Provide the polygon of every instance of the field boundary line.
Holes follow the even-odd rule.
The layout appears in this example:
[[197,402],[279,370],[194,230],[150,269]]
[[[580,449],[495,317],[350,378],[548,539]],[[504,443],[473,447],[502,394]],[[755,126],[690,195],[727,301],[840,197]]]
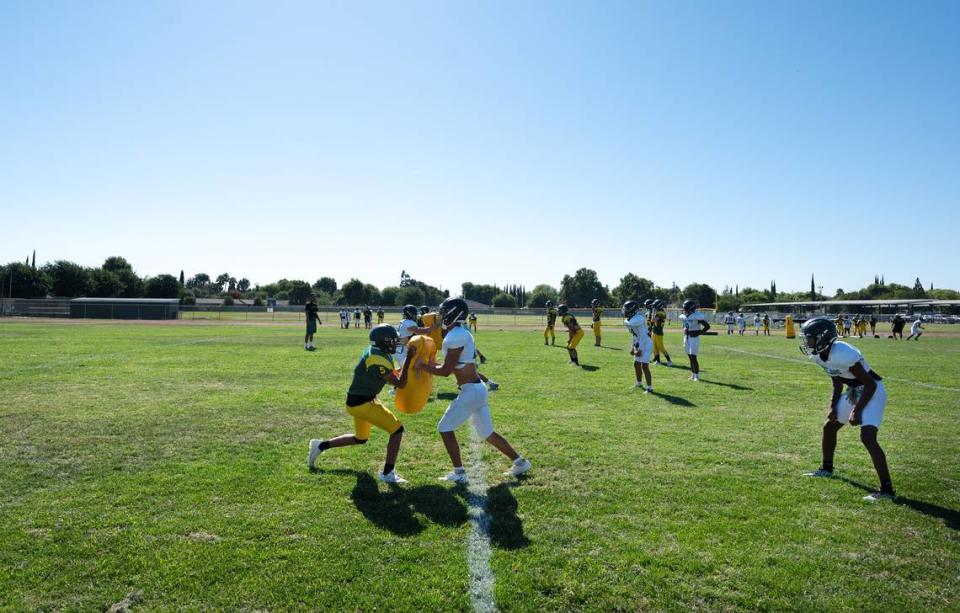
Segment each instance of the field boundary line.
[[[804,359],[768,354],[721,346],[717,346],[717,348],[724,350],[748,355],[798,363],[803,364],[812,364]],[[960,392],[960,388],[938,385],[883,375],[883,379],[931,389],[955,392]]]
[[495,578],[490,564],[491,552],[490,530],[491,518],[487,510],[487,486],[483,475],[482,456],[482,441],[473,433],[470,449],[469,481],[467,486],[468,494],[468,513],[472,528],[467,540],[467,560],[470,577],[470,596],[474,611],[482,613],[492,613],[498,611],[494,597],[494,586]]

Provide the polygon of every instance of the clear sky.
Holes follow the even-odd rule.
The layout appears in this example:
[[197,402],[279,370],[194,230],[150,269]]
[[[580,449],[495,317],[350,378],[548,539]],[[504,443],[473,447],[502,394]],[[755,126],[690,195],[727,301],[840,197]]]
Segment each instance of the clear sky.
[[811,272],[826,291],[863,287],[879,272],[891,281],[960,288],[957,264],[960,191],[960,2],[805,1],[601,2],[524,1],[346,2],[36,2],[25,0],[0,3],[0,261],[21,260],[36,248],[39,261],[66,259],[95,267],[108,255],[125,255],[140,274],[224,272],[260,283],[286,278],[356,277],[379,286],[395,285],[403,268],[416,278],[456,291],[462,281],[558,285],[563,275],[590,266],[612,287],[629,271],[666,286],[698,281],[713,284],[807,290]]

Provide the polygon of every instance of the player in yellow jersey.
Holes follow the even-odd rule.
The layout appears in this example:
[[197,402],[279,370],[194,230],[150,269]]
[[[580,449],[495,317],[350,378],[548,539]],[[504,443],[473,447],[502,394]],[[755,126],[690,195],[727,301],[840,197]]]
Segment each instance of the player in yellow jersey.
[[762,318],[763,328],[763,333],[766,337],[770,335],[770,320],[769,315],[765,313]]
[[838,335],[843,338],[844,323],[844,319],[842,314],[839,314],[835,322],[838,331]]
[[475,334],[477,330],[477,317],[475,313],[471,312],[468,317],[468,323],[469,329],[471,329]]
[[595,338],[595,346],[601,346],[601,320],[604,309],[601,307],[599,299],[594,299],[591,301],[592,313],[592,327]]
[[[558,313],[552,301],[549,300],[545,302],[547,323],[543,334],[545,345],[555,345],[555,324]],[[548,341],[548,335],[550,340]]]
[[570,313],[566,304],[560,304],[557,309],[563,324],[568,328],[569,338],[567,347],[570,357],[570,364],[580,366],[577,353],[576,348],[584,334],[575,317]]
[[661,300],[657,299],[651,304],[655,310],[653,317],[651,329],[652,333],[654,352],[653,361],[658,364],[663,364],[660,359],[661,352],[666,360],[666,366],[672,366],[672,362],[668,352],[666,351],[664,341],[664,327],[667,320],[667,316]]

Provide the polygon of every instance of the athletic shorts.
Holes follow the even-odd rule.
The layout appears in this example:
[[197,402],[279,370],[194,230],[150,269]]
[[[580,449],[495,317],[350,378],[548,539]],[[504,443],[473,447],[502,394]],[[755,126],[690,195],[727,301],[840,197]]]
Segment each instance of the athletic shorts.
[[314,334],[317,329],[317,324],[315,319],[313,319],[306,322],[306,334]]
[[593,322],[592,324],[592,328],[594,335],[600,335],[601,333],[601,322]]
[[346,410],[354,419],[354,437],[360,440],[368,440],[371,434],[371,427],[375,426],[392,435],[401,427],[401,422],[379,399],[375,398],[370,401],[354,407],[346,406]]
[[568,342],[567,347],[569,349],[575,349],[584,335],[583,329],[581,328],[576,331],[573,336]]
[[485,384],[481,382],[461,386],[459,395],[452,402],[446,410],[438,424],[438,432],[452,432],[469,420],[479,438],[484,439],[488,438],[494,431],[488,400],[488,394]]
[[687,335],[684,335],[684,341],[683,345],[685,353],[688,355],[692,355],[696,356],[698,354],[700,343],[700,337],[691,337]]
[[[653,349],[653,343],[649,338],[645,338],[640,344],[638,354],[634,356],[634,362],[639,363],[648,363],[650,362]],[[636,351],[636,346],[633,347]]]
[[[861,414],[861,426],[874,426],[879,428],[883,418],[887,397],[886,391],[882,382],[878,381],[876,390]],[[851,413],[864,388],[862,386],[857,388],[848,388],[837,403],[837,418],[840,423],[847,424]]]

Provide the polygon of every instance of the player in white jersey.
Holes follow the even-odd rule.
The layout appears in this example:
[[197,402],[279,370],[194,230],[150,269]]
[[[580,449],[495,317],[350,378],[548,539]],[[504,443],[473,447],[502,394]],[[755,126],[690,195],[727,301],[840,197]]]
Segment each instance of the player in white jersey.
[[442,302],[438,309],[439,320],[446,332],[442,345],[445,360],[439,365],[431,361],[417,360],[413,368],[439,376],[455,375],[460,392],[444,413],[438,425],[438,430],[453,465],[453,470],[440,479],[464,484],[468,479],[463,464],[455,430],[469,419],[479,438],[485,440],[511,460],[512,465],[505,475],[518,476],[532,469],[531,463],[518,454],[506,439],[494,430],[486,388],[478,375],[476,364],[476,346],[472,336],[465,326],[468,310],[466,302],[459,298],[448,298]]
[[887,396],[881,377],[871,369],[861,353],[856,347],[839,340],[836,325],[827,318],[817,317],[805,322],[801,329],[800,342],[801,350],[831,377],[834,386],[826,421],[823,426],[822,447],[822,464],[818,470],[806,475],[816,477],[832,477],[834,468],[834,456],[837,440],[837,433],[844,424],[860,426],[860,439],[870,455],[880,481],[880,490],[864,498],[871,501],[895,497],[885,454],[877,441],[878,431],[883,418]]
[[630,353],[634,358],[634,365],[636,380],[635,387],[640,388],[644,386],[641,380],[641,374],[646,381],[645,394],[653,391],[651,376],[649,365],[653,349],[653,342],[648,332],[645,315],[640,311],[640,304],[630,299],[622,305],[622,313],[624,317],[624,324],[632,336],[632,344]]
[[727,335],[732,335],[734,332],[735,317],[732,311],[731,311],[726,314],[724,318],[724,322],[726,325],[727,331]]
[[738,333],[740,336],[744,336],[746,325],[746,320],[743,313],[738,313],[736,319]]
[[682,304],[684,313],[680,317],[684,332],[684,349],[688,356],[692,374],[689,380],[699,381],[699,370],[698,354],[700,342],[700,335],[708,331],[710,326],[703,314],[698,309],[698,305],[695,300],[689,299]]
[[755,313],[753,321],[755,328],[755,335],[760,335],[760,332],[762,323],[762,319],[759,313]]
[[906,340],[912,340],[910,339],[919,340],[923,331],[923,325],[922,327],[923,317],[918,317],[912,324],[910,334]]

